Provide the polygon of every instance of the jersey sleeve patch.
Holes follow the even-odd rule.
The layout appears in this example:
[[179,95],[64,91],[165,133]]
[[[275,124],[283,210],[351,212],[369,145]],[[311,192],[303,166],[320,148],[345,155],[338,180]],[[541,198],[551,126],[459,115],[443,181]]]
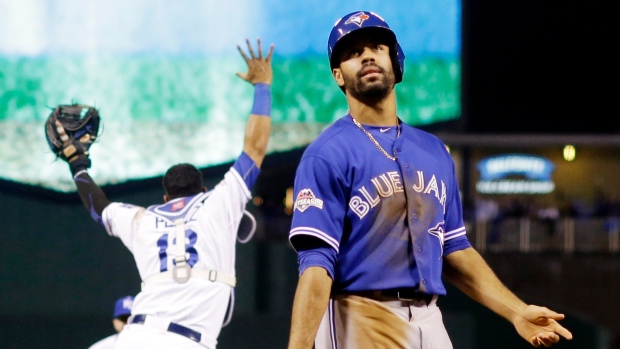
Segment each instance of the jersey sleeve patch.
[[316,207],[322,210],[323,208],[323,200],[315,196],[311,189],[302,189],[298,194],[296,198],[294,206],[294,210],[298,210],[300,212],[304,212],[308,208],[312,206]]

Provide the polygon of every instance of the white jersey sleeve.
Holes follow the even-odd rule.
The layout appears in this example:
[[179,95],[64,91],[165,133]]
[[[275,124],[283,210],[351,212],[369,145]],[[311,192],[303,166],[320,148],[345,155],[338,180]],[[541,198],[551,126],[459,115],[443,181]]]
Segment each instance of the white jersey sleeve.
[[135,205],[116,202],[113,202],[105,208],[102,214],[103,225],[109,235],[120,238],[125,246],[133,253],[133,240],[134,234],[137,230],[135,226],[139,222],[139,218],[144,214],[145,208]]
[[118,333],[117,333],[104,338],[88,347],[88,349],[113,349],[115,343],[118,337]]

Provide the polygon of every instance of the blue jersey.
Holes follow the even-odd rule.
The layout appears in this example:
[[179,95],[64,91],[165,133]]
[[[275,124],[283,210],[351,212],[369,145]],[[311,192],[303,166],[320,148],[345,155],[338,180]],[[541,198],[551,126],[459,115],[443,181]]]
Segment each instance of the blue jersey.
[[421,292],[444,295],[446,291],[441,279],[443,256],[471,246],[467,238],[462,215],[462,205],[452,157],[441,140],[429,133],[401,123],[401,133],[397,138],[397,127],[384,127],[364,126],[387,152],[396,155],[396,162],[386,157],[364,132],[354,124],[350,115],[346,115],[332,124],[305,150],[297,170],[294,184],[295,202],[291,229],[289,238],[296,251],[306,239],[300,238],[310,236],[321,240],[336,251],[333,291],[378,290],[409,287],[418,288]]

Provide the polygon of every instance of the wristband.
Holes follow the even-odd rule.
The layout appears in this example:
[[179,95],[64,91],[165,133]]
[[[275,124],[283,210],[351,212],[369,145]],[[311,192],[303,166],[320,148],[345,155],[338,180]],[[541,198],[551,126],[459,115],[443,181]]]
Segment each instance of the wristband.
[[79,176],[80,175],[85,173],[88,174],[88,171],[85,169],[81,169],[83,170],[80,170],[73,175],[74,180],[78,180],[77,179]]
[[266,116],[271,116],[271,100],[270,85],[265,83],[256,83],[254,93],[254,99],[251,114]]

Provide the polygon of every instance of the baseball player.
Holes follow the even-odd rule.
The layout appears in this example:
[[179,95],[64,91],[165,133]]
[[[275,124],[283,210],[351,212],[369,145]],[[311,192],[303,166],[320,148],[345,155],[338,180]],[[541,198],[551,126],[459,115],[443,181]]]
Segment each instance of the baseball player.
[[129,317],[131,313],[131,308],[135,297],[130,296],[126,296],[118,299],[115,303],[112,322],[116,333],[100,340],[89,347],[88,349],[112,349],[118,337],[118,335],[126,324]]
[[267,148],[271,127],[271,108],[272,58],[274,46],[264,56],[259,38],[256,53],[247,39],[248,54],[238,47],[240,53],[248,66],[248,71],[236,75],[254,85],[254,102],[246,127],[242,152],[220,182],[209,191],[204,186],[201,172],[191,164],[177,164],[167,170],[162,181],[165,192],[164,203],[147,207],[109,201],[87,172],[90,163],[87,154],[74,155],[75,149],[64,151],[72,156],[68,162],[82,201],[94,219],[102,224],[109,235],[120,238],[123,243],[133,254],[142,282],[141,292],[136,295],[128,322],[115,343],[114,349],[156,348],[215,348],[220,330],[230,319],[234,303],[235,271],[235,248],[239,223],[244,216],[245,206],[251,197],[250,191],[257,179]]
[[405,57],[395,34],[379,15],[366,11],[356,11],[338,19],[331,31],[328,41],[328,55],[333,77],[346,96],[349,113],[336,121],[305,149],[297,170],[294,184],[295,202],[289,239],[298,254],[300,276],[293,304],[289,349],[306,348],[373,348],[448,349],[452,347],[436,299],[446,295],[442,274],[469,296],[511,322],[522,337],[534,346],[549,346],[563,338],[572,339],[572,334],[557,322],[565,316],[545,308],[525,304],[504,286],[468,241],[462,215],[461,201],[453,161],[443,142],[430,134],[403,123],[397,116],[395,85],[402,80]]

